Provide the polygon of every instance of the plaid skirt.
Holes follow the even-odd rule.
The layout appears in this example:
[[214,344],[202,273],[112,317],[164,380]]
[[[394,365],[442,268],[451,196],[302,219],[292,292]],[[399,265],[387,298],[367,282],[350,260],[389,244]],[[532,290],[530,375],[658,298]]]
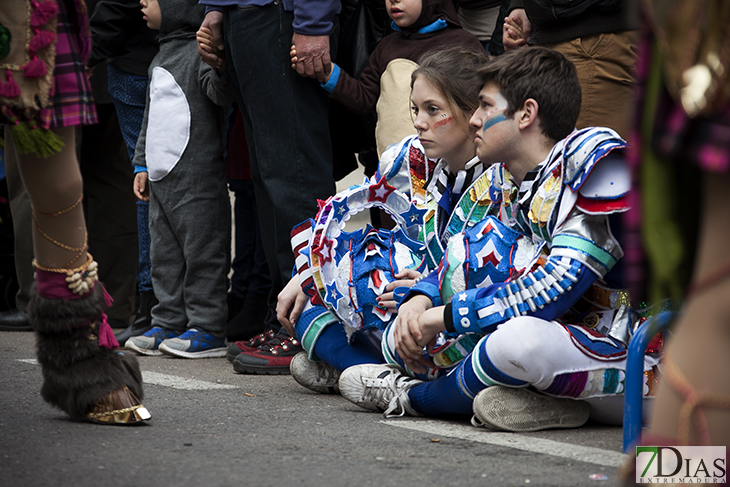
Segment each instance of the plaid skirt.
[[44,128],[86,125],[97,123],[98,121],[90,83],[85,71],[85,66],[81,56],[81,46],[77,31],[77,26],[73,21],[74,17],[69,14],[69,10],[73,13],[73,6],[70,10],[65,0],[57,0],[59,6],[55,66],[53,76],[54,81],[51,90],[51,105],[39,111],[40,125]]

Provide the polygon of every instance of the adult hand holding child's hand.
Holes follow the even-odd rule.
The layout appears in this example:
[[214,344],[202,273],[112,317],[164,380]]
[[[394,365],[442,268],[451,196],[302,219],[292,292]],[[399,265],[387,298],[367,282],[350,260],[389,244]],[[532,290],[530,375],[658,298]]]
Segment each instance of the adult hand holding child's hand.
[[300,76],[315,78],[321,83],[325,83],[328,81],[332,68],[329,45],[329,36],[311,36],[295,33],[292,38],[292,61],[293,67]]

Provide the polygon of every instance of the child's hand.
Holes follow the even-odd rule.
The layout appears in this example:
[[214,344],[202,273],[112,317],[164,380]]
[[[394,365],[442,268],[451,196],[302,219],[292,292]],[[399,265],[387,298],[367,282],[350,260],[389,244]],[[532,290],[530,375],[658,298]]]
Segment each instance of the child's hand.
[[532,25],[524,10],[525,9],[514,9],[505,19],[503,27],[503,43],[506,51],[508,51],[528,44],[529,39],[532,34]]
[[398,304],[395,300],[392,291],[398,287],[412,287],[416,283],[415,279],[421,275],[418,271],[410,269],[405,269],[395,276],[400,279],[390,282],[385,288],[385,293],[377,297],[377,301],[380,307],[392,312],[396,312]]
[[136,197],[141,201],[148,202],[150,198],[149,199],[148,172],[138,172],[135,176],[133,187],[133,191]]
[[215,44],[213,38],[213,32],[207,27],[201,27],[196,34],[196,38],[199,45],[199,50],[206,54],[201,56],[201,59],[220,74],[225,71],[225,57]]
[[291,65],[292,69],[296,69],[296,64],[298,61],[297,53],[295,45],[292,45],[290,51]]
[[277,298],[277,302],[276,311],[278,320],[282,325],[292,336],[296,336],[294,326],[306,304],[308,297],[302,290],[299,280],[299,276],[297,273],[289,282],[279,294]]
[[433,367],[429,360],[424,357],[423,352],[425,346],[432,350],[438,332],[444,329],[443,320],[443,307],[432,308],[431,300],[427,296],[419,295],[410,299],[400,307],[397,319],[394,325],[394,337],[396,351],[412,371],[424,373],[428,367]]

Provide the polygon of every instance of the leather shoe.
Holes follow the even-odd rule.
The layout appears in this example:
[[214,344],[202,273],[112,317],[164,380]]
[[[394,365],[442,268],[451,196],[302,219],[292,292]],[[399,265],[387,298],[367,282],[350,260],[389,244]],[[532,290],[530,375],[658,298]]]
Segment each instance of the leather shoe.
[[6,311],[0,312],[0,331],[32,331],[32,328],[30,324],[29,319],[26,313],[15,308]]

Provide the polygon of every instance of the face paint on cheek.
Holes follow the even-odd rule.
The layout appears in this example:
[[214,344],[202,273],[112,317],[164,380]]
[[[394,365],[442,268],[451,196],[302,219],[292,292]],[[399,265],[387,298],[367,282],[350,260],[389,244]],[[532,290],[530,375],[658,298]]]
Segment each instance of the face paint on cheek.
[[439,122],[434,123],[433,127],[434,129],[438,129],[443,127],[454,122],[454,121],[453,117],[448,117],[443,120],[437,121]]
[[503,112],[497,114],[485,119],[482,125],[482,131],[485,131],[496,124],[507,120]]
[[508,120],[504,114],[504,112],[508,106],[507,100],[499,93],[496,94],[494,107],[490,111],[486,113],[482,126],[482,131],[485,131],[496,124]]

